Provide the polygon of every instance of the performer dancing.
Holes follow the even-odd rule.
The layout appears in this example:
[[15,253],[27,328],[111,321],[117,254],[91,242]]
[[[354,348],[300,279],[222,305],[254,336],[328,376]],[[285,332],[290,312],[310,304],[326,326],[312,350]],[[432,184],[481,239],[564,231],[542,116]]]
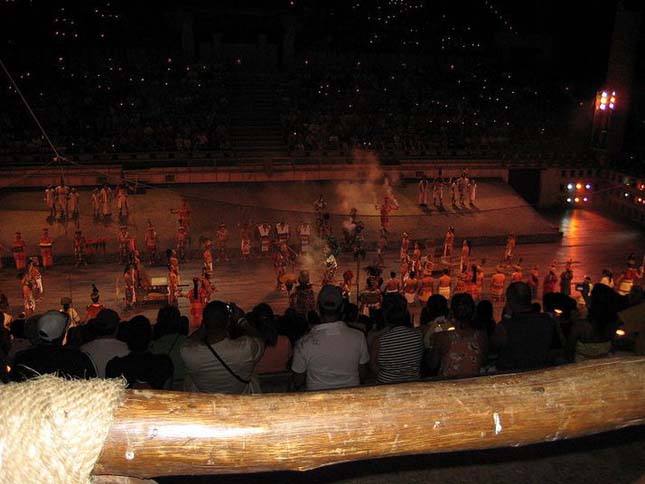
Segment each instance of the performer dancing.
[[462,246],[460,260],[460,272],[465,272],[468,270],[470,254],[471,254],[471,248],[470,241],[464,239]]
[[496,268],[496,272],[491,276],[490,289],[490,295],[492,303],[504,301],[504,288],[506,279],[506,275],[504,273],[504,269],[499,263]]
[[309,252],[309,249],[311,237],[311,227],[309,223],[303,221],[298,227],[298,231],[300,242],[300,253],[305,254]]
[[449,274],[449,269],[444,269],[443,274],[439,277],[438,286],[438,294],[444,297],[449,301],[451,294],[451,289],[452,279]]
[[130,260],[130,235],[128,231],[128,227],[125,225],[120,225],[120,231],[118,235],[119,253],[119,260],[121,264],[127,264]]
[[98,188],[94,188],[91,195],[91,200],[93,215],[93,220],[98,220],[101,216],[101,206],[100,193]]
[[44,291],[42,276],[38,266],[38,257],[31,257],[27,269],[27,274],[29,278],[32,282],[32,288],[35,289],[34,294],[35,299],[38,300],[41,298]]
[[290,237],[290,228],[289,224],[283,221],[279,221],[281,222],[276,223],[275,228],[276,229],[277,241],[280,244],[284,244],[282,243],[288,244]]
[[189,333],[192,333],[200,327],[202,323],[202,317],[204,305],[204,298],[202,293],[202,289],[199,284],[199,278],[197,277],[192,278],[193,285],[185,297],[188,299],[190,308],[190,320]]
[[178,228],[176,236],[176,253],[181,261],[185,261],[186,257],[187,233],[186,227],[181,224]]
[[226,253],[227,245],[229,238],[229,233],[226,224],[220,223],[215,235],[216,237],[216,259],[218,262],[225,261],[229,260]]
[[55,192],[54,188],[49,184],[45,190],[45,195],[44,200],[47,208],[49,212],[48,218],[54,220],[55,220],[56,216]]
[[68,189],[65,184],[62,178],[60,183],[55,189],[55,195],[56,211],[61,221],[67,219],[68,215],[67,209],[68,207]]
[[91,303],[86,307],[86,311],[85,315],[83,319],[83,323],[86,323],[93,319],[97,317],[100,312],[106,307],[99,302],[100,296],[99,291],[95,284],[92,284],[92,291],[90,295]]
[[390,215],[393,210],[398,210],[399,206],[397,202],[393,197],[389,195],[385,195],[382,203],[379,207],[377,204],[377,209],[380,210],[380,214],[381,230],[385,233],[389,233],[390,225]]
[[243,260],[248,260],[251,255],[251,229],[249,223],[243,223],[240,229],[240,255]]
[[39,241],[39,246],[41,255],[42,263],[44,269],[48,269],[53,266],[54,262],[53,255],[53,242],[48,232],[48,228],[43,228],[43,232]]
[[324,214],[327,213],[327,204],[322,194],[321,194],[314,204],[314,207],[316,223],[319,238],[322,238],[326,236],[324,229]]
[[469,200],[469,204],[471,208],[475,206],[476,194],[477,188],[477,184],[475,180],[471,179],[468,185]]
[[268,256],[269,254],[269,250],[271,246],[271,233],[272,225],[265,223],[257,225],[257,229],[259,234],[260,240],[260,251],[261,255]]
[[117,207],[120,219],[127,219],[129,212],[129,206],[127,189],[127,185],[123,184],[117,188],[116,197],[117,203]]
[[202,254],[203,264],[203,268],[205,272],[209,274],[213,274],[213,256],[211,248],[212,248],[212,242],[210,239],[206,239],[204,246],[204,250]]
[[404,258],[403,257],[408,255],[410,241],[409,236],[407,232],[403,232],[401,241],[400,246],[400,258]]
[[514,250],[516,246],[516,236],[512,233],[510,233],[507,238],[507,241],[504,253],[503,262],[506,265],[510,264],[512,260]]
[[36,306],[36,302],[33,293],[33,283],[30,279],[28,274],[24,273],[21,278],[21,290],[23,298],[24,311],[26,318],[34,314]]
[[399,278],[397,278],[396,273],[392,271],[390,274],[390,279],[385,282],[383,290],[384,294],[388,295],[389,294],[396,294],[400,293],[401,289],[401,282]]
[[111,218],[112,212],[112,190],[106,182],[99,192],[99,199],[101,207],[101,214],[106,222]]
[[420,279],[418,285],[418,298],[421,303],[425,305],[430,297],[433,293],[434,280],[432,276],[432,271],[424,268]]
[[553,261],[548,273],[547,273],[543,282],[543,298],[547,294],[556,292],[556,286],[558,282],[558,278],[556,274],[556,261]]

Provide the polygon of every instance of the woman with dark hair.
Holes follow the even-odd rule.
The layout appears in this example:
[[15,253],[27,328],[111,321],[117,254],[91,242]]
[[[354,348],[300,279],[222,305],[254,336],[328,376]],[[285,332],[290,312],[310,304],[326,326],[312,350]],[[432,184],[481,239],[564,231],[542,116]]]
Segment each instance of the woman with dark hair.
[[201,326],[203,309],[204,305],[203,303],[204,299],[200,288],[198,276],[192,279],[193,285],[190,291],[186,294],[186,298],[188,299],[190,307],[190,317],[191,315],[189,331],[192,332],[196,330]]
[[590,303],[586,320],[575,321],[570,332],[566,347],[568,359],[576,362],[608,356],[612,350],[613,338],[618,325],[618,296],[614,290],[603,284],[597,284],[592,289]]
[[253,310],[247,316],[249,323],[253,325],[262,337],[265,345],[264,353],[258,362],[255,367],[255,372],[259,374],[283,372],[287,370],[289,362],[292,356],[292,346],[288,337],[278,333],[273,311],[269,305],[265,303],[261,303],[253,308]]
[[424,349],[422,332],[412,326],[410,314],[407,308],[407,300],[402,296],[398,295],[391,298],[383,311],[387,329],[378,339],[373,346],[371,356],[372,368],[377,377],[378,383],[391,383],[418,380],[421,375],[421,364]]
[[172,387],[173,390],[181,390],[183,387],[183,382],[185,374],[185,370],[183,361],[180,355],[180,349],[186,338],[187,332],[182,331],[181,326],[181,315],[179,310],[176,306],[166,305],[159,309],[153,331],[154,339],[151,346],[151,352],[157,354],[164,354],[171,358],[174,368]]
[[454,295],[451,304],[451,310],[454,327],[447,331],[437,334],[432,360],[435,367],[439,366],[438,376],[448,378],[469,377],[478,375],[485,360],[487,345],[485,332],[473,328],[473,319],[475,312],[475,305],[472,298],[468,293]]

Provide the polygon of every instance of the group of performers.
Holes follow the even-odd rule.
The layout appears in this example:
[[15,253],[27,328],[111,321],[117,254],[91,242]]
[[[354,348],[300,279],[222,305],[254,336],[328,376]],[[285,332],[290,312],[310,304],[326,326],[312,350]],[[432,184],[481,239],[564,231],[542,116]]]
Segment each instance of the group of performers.
[[465,169],[459,177],[446,179],[437,177],[431,183],[424,175],[418,184],[418,205],[423,208],[427,207],[429,203],[430,190],[432,193],[432,202],[434,206],[440,208],[444,206],[444,193],[450,194],[451,205],[455,207],[459,206],[466,207],[466,201],[471,208],[475,206],[477,191],[477,182],[473,179],[469,179]]

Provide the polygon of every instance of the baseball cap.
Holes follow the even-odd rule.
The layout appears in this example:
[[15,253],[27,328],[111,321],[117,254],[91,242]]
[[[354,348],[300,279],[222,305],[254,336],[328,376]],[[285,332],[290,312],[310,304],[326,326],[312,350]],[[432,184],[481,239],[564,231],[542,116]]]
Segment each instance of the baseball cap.
[[53,310],[45,313],[38,319],[37,326],[38,336],[42,341],[51,342],[61,338],[65,333],[68,323],[68,319],[67,315],[58,311]]
[[343,303],[342,291],[341,291],[340,287],[332,285],[323,286],[318,295],[318,304],[321,310],[333,311],[337,310],[341,308]]

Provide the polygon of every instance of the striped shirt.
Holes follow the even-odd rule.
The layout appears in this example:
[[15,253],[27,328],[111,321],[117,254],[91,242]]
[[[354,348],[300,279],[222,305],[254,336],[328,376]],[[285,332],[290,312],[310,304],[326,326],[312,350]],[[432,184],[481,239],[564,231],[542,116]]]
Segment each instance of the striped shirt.
[[378,366],[377,381],[380,383],[390,383],[415,380],[420,378],[420,367],[424,349],[423,337],[421,332],[416,329],[403,326],[395,326],[380,337],[380,345],[378,353]]

